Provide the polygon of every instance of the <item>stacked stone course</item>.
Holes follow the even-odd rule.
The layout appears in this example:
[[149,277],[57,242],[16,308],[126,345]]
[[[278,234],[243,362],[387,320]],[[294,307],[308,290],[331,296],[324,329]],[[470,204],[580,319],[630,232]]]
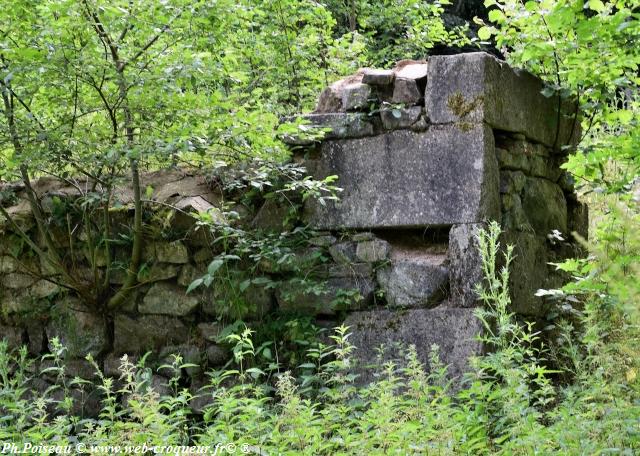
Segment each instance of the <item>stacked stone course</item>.
[[[287,279],[288,272],[260,264],[261,272],[282,284],[275,291],[253,285],[243,292],[255,311],[244,318],[259,327],[262,316],[280,312],[312,315],[325,325],[348,324],[355,344],[364,363],[376,362],[376,347],[386,343],[388,357],[395,355],[395,343],[414,344],[425,364],[432,345],[437,344],[453,378],[466,370],[468,357],[483,350],[474,337],[482,328],[473,313],[478,301],[473,288],[481,279],[481,266],[474,235],[491,219],[502,223],[504,242],[516,246],[510,284],[514,311],[530,319],[545,318],[551,304],[534,295],[537,289],[558,287],[564,279],[548,264],[581,253],[570,233],[587,237],[587,209],[577,199],[570,177],[560,167],[580,134],[574,104],[541,95],[542,83],[530,74],[515,70],[484,52],[460,55],[430,57],[428,61],[402,61],[392,70],[366,69],[323,90],[315,112],[304,116],[310,127],[327,132],[322,142],[298,136],[285,137],[295,156],[316,177],[339,175],[340,200],[323,205],[307,202],[304,221],[318,232],[296,256],[301,265],[320,255],[328,259],[319,266],[319,278],[325,282],[326,294],[308,293]],[[195,230],[190,211],[213,211],[224,224],[220,195],[205,184],[205,177],[174,171],[145,176],[158,202],[180,208],[170,216],[170,226],[180,237],[147,239],[142,282],[124,308],[108,318],[88,310],[80,300],[44,278],[56,276],[48,265],[15,250],[20,244],[6,221],[1,227],[0,250],[0,335],[14,346],[25,342],[34,356],[50,350],[52,337],[59,337],[67,347],[68,375],[93,376],[83,356],[93,354],[108,375],[116,376],[120,355],[127,353],[135,357],[153,349],[158,365],[167,362],[170,353],[181,353],[186,361],[202,365],[185,372],[194,391],[205,383],[203,369],[224,364],[229,358],[228,349],[216,340],[222,328],[215,304],[216,289],[185,295],[186,286],[203,273],[215,253],[204,230]],[[270,200],[245,218],[253,228],[281,231],[287,211]],[[36,232],[22,189],[14,188],[16,202],[1,202],[27,232]],[[37,183],[37,191],[44,196],[71,197],[73,189],[44,178]],[[131,192],[125,189],[117,196],[125,209],[131,202]],[[154,386],[165,388],[167,380],[160,371],[153,376]],[[87,252],[80,252],[77,259],[90,274]],[[122,283],[125,275],[114,270],[111,279],[114,286]],[[94,259],[101,272],[107,267],[105,258]]]
[[[388,309],[372,309],[350,313],[345,322],[354,329],[353,343],[358,347],[358,355],[367,362],[374,361],[377,344],[415,344],[423,361],[427,363],[430,346],[437,344],[453,376],[465,371],[467,357],[483,350],[473,336],[482,330],[472,310],[479,304],[474,287],[483,278],[475,237],[488,220],[497,220],[503,228],[502,244],[513,244],[516,257],[511,267],[512,310],[530,319],[543,319],[549,312],[551,304],[535,294],[537,290],[559,287],[564,279],[549,263],[582,254],[571,232],[587,238],[588,215],[586,206],[577,200],[571,177],[560,167],[581,136],[575,103],[543,95],[543,82],[526,72],[515,70],[485,52],[447,56],[435,56],[420,62],[402,61],[392,70],[362,70],[356,75],[333,84],[321,94],[316,112],[305,117],[312,127],[330,130],[320,144],[297,138],[287,138],[302,162],[319,178],[337,174],[343,190],[340,201],[325,206],[309,204],[306,218],[314,228],[330,230],[343,229],[372,231],[379,243],[388,241],[390,265],[377,271],[377,287],[384,293]],[[448,233],[444,245],[430,242],[427,234],[435,230]],[[425,234],[419,242],[414,240],[417,231]]]

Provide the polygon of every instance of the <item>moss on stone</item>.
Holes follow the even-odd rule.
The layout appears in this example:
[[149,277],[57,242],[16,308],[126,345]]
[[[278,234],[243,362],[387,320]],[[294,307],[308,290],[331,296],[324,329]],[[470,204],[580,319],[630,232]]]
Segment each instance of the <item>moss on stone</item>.
[[466,101],[464,95],[460,92],[456,92],[447,99],[447,105],[452,112],[457,116],[461,118],[465,117],[480,105],[485,97],[479,95],[469,102]]

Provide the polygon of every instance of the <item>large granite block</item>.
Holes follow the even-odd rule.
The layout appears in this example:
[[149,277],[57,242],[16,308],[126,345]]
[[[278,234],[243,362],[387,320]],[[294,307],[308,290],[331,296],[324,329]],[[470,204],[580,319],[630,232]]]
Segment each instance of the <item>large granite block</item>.
[[449,274],[446,255],[422,254],[417,253],[413,258],[392,259],[389,265],[377,271],[377,279],[384,294],[388,306],[393,308],[432,307],[446,295],[448,291]]
[[458,122],[485,122],[496,129],[520,133],[531,139],[551,147],[577,143],[580,135],[579,122],[574,122],[575,103],[560,101],[557,96],[545,97],[541,92],[544,87],[542,81],[528,72],[511,68],[508,64],[484,52],[445,56],[434,56],[429,58],[429,72],[425,100],[427,115],[432,123],[439,124]]
[[450,293],[451,305],[458,307],[474,307],[480,302],[476,291],[476,285],[482,281],[483,275],[482,262],[477,239],[479,230],[486,228],[483,224],[460,224],[452,227],[449,233],[449,246],[448,250]]
[[[429,354],[433,345],[438,345],[441,359],[444,364],[449,366],[448,373],[450,378],[459,379],[469,369],[468,362],[469,357],[481,354],[483,345],[475,337],[482,332],[482,324],[473,314],[473,309],[441,307],[433,309],[417,309],[400,312],[394,312],[386,310],[354,312],[343,323],[350,328],[351,336],[349,340],[356,348],[354,355],[360,366],[357,372],[360,376],[357,381],[360,385],[369,383],[374,379],[371,370],[362,367],[374,365],[379,368],[385,361],[398,358],[401,354],[399,348],[415,344],[420,361],[429,369]],[[380,359],[377,351],[380,346],[384,346],[384,354]]]
[[561,285],[553,283],[554,276],[561,277],[553,273],[553,267],[548,264],[552,260],[551,253],[547,247],[547,241],[545,237],[529,233],[506,231],[501,234],[500,242],[504,250],[508,244],[513,246],[513,260],[510,266],[509,288],[511,299],[511,311],[522,315],[543,317],[547,313],[548,307],[544,299],[535,295],[538,289],[554,288]]
[[308,221],[316,229],[428,227],[446,226],[458,223],[472,223],[499,216],[498,171],[493,134],[490,128],[482,124],[434,126],[424,132],[396,131],[375,137],[347,140],[326,141],[322,145],[319,160],[310,167],[319,178],[331,175],[339,175],[338,187],[344,188],[339,201],[329,202],[324,206],[314,202],[308,203],[306,208]]

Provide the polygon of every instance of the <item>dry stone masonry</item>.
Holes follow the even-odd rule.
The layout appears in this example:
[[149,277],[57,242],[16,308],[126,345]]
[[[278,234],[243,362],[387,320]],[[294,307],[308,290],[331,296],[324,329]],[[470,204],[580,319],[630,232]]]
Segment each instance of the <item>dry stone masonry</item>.
[[580,136],[576,107],[572,103],[542,94],[544,84],[531,74],[513,69],[485,52],[447,56],[435,56],[426,61],[402,61],[392,70],[363,69],[353,76],[333,84],[321,94],[316,111],[304,117],[312,127],[329,130],[321,144],[288,137],[298,157],[318,178],[336,174],[343,189],[339,202],[308,205],[307,221],[318,230],[347,230],[371,233],[366,246],[361,242],[354,248],[362,253],[373,250],[388,263],[376,269],[375,287],[384,298],[385,306],[352,312],[347,318],[359,356],[367,362],[374,362],[377,345],[415,344],[425,363],[431,346],[437,343],[454,376],[464,371],[467,357],[483,349],[473,338],[481,329],[472,312],[478,301],[473,287],[483,278],[475,238],[477,232],[489,219],[499,221],[504,229],[503,242],[514,245],[516,258],[512,266],[511,285],[513,310],[530,318],[545,318],[550,304],[535,294],[538,289],[560,286],[562,279],[549,264],[580,253],[570,233],[587,237],[587,207],[577,200],[570,176],[559,167]]
[[[478,303],[473,287],[482,277],[475,236],[488,220],[498,220],[504,228],[503,242],[515,245],[516,258],[512,268],[511,288],[514,311],[530,319],[545,319],[552,305],[534,292],[560,285],[563,279],[548,264],[580,253],[570,233],[587,236],[587,208],[577,200],[570,177],[560,167],[580,134],[574,105],[542,94],[542,82],[482,52],[459,55],[430,57],[428,61],[401,61],[391,70],[364,69],[322,91],[315,112],[304,116],[310,129],[325,132],[323,141],[312,140],[306,135],[285,137],[295,159],[317,177],[339,175],[340,200],[323,205],[307,202],[303,220],[316,231],[306,244],[295,251],[294,260],[302,268],[309,264],[323,291],[307,289],[291,278],[295,270],[263,260],[257,270],[279,286],[266,288],[252,283],[233,298],[248,303],[244,320],[258,330],[265,316],[286,313],[313,316],[319,324],[330,327],[345,322],[353,334],[351,340],[364,364],[376,363],[377,347],[384,343],[387,357],[396,355],[398,343],[415,345],[424,363],[433,344],[437,344],[453,378],[465,372],[468,357],[483,350],[474,337],[482,329],[473,312]],[[201,175],[175,170],[145,175],[145,183],[154,189],[153,196],[160,206],[180,209],[156,220],[170,228],[162,234],[146,233],[144,266],[134,293],[123,308],[111,316],[94,313],[81,301],[55,283],[56,271],[27,251],[7,222],[0,222],[0,336],[14,345],[25,343],[33,356],[49,351],[53,337],[59,337],[67,347],[67,375],[93,376],[84,356],[92,353],[107,375],[117,376],[118,358],[126,352],[134,358],[152,349],[157,365],[165,364],[173,352],[202,367],[185,372],[194,391],[207,382],[203,371],[229,361],[229,349],[218,338],[228,318],[222,316],[219,304],[227,298],[218,287],[186,294],[186,286],[207,271],[207,265],[219,251],[205,230],[197,230],[191,212],[207,212],[220,223],[227,223],[221,210],[223,196]],[[280,232],[288,210],[275,200],[266,200],[256,208],[236,207],[247,228]],[[123,283],[126,249],[117,252],[114,265],[82,248],[80,238],[72,256],[90,281],[90,260],[95,262],[100,278],[109,267],[113,286]],[[15,185],[12,199],[0,200],[22,228],[37,239],[23,189]],[[45,202],[73,197],[75,189],[50,179],[40,179],[35,186]],[[116,196],[123,208],[131,207],[131,191],[125,188]],[[167,387],[162,370],[151,378],[157,388]],[[53,235],[64,245],[65,233],[52,226]],[[120,215],[125,222],[131,213],[125,210]],[[53,202],[44,208],[51,213]]]

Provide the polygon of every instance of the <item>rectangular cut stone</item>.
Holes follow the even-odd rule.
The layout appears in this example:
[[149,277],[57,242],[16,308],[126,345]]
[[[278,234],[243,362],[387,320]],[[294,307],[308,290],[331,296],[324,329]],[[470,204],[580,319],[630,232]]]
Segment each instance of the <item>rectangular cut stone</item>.
[[307,221],[316,229],[418,227],[430,227],[446,226],[458,223],[474,223],[499,216],[498,174],[492,130],[483,124],[432,126],[426,132],[397,131],[374,137],[350,140],[327,141],[323,143],[318,161],[310,167],[318,178],[334,175],[339,175],[338,186],[343,189],[338,202],[329,202],[324,206],[314,202],[307,203]]
[[[434,343],[439,347],[440,359],[444,364],[449,366],[448,374],[451,379],[459,379],[469,369],[468,358],[482,353],[482,344],[475,337],[482,332],[482,323],[473,315],[473,309],[440,307],[433,309],[415,309],[402,312],[394,312],[386,310],[353,312],[343,323],[350,328],[350,341],[356,348],[354,355],[360,366],[357,372],[360,376],[356,383],[363,384],[369,383],[374,379],[371,370],[362,368],[368,365],[381,366],[384,362],[393,359],[404,361],[398,350],[398,345],[404,346],[415,345],[420,360],[429,371],[429,354]],[[381,360],[377,359],[379,346],[384,346],[384,353]]]
[[448,261],[449,265],[450,299],[452,305],[458,307],[473,307],[480,303],[476,290],[476,284],[480,283],[483,277],[482,263],[477,240],[479,230],[487,228],[484,224],[463,224],[453,226],[449,232]]
[[525,134],[526,137],[551,147],[577,143],[580,136],[579,121],[574,123],[575,103],[563,102],[558,113],[558,96],[546,97],[540,92],[545,88],[541,80],[526,71],[513,69],[506,63],[484,52],[478,52],[447,56],[434,56],[429,58],[429,72],[425,97],[427,114],[431,122],[435,124],[458,122],[485,122],[496,129]]
[[366,84],[377,86],[384,86],[392,84],[395,77],[395,73],[391,70],[373,69],[365,69],[363,75],[362,82]]

